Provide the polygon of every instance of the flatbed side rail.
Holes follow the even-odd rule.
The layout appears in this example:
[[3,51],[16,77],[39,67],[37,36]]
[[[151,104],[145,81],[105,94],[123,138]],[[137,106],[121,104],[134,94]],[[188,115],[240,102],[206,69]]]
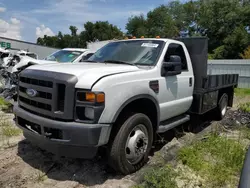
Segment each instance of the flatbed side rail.
[[237,74],[223,74],[219,75],[209,75],[204,78],[203,77],[202,89],[209,89],[207,90],[214,89],[218,89],[227,87],[232,86],[233,86],[237,87],[238,83],[239,75]]

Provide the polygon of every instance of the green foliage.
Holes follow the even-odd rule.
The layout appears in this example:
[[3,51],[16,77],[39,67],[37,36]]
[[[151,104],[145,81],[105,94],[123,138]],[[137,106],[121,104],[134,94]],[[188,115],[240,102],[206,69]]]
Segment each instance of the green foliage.
[[236,96],[245,96],[250,95],[250,89],[244,88],[235,88],[235,90],[234,91]]
[[225,185],[229,182],[235,183],[234,175],[236,175],[240,173],[243,163],[245,155],[246,150],[243,145],[236,141],[228,139],[224,137],[221,137],[215,134],[210,134],[206,140],[195,143],[193,145],[182,148],[179,153],[178,157],[183,163],[183,164],[187,165],[194,170],[200,174],[204,175],[207,181],[207,183],[211,184],[211,187],[221,187]]
[[241,103],[239,109],[243,111],[244,112],[250,113],[250,102],[242,104]]
[[128,31],[128,33],[133,35],[134,36],[140,37],[142,36],[146,37],[147,35],[147,21],[144,16],[144,15],[140,14],[142,15],[136,16],[132,16],[128,19],[128,23],[126,24],[126,28]]
[[211,54],[212,59],[222,59],[227,55],[224,53],[227,53],[225,49],[225,47],[226,46],[222,45],[213,50],[213,54]]
[[249,129],[248,125],[242,126],[241,124],[241,126],[237,128],[239,129],[241,136],[242,134],[242,138],[244,138],[250,140],[250,127]]
[[179,36],[178,30],[170,14],[168,14],[168,9],[167,7],[162,5],[163,6],[158,7],[153,10],[149,12],[148,11],[147,17],[148,31],[148,35],[151,37],[159,36],[163,38],[169,38],[177,36]]
[[18,128],[17,128],[10,126],[3,126],[2,129],[2,133],[3,135],[8,137],[17,136],[21,134],[21,130]]
[[212,54],[208,54],[208,59],[213,59],[213,55]]
[[22,130],[21,132],[21,129],[17,128],[12,125],[14,124],[9,121],[7,121],[2,118],[1,117],[0,126],[1,129],[0,130],[1,134],[7,137],[17,136],[21,134]]
[[117,38],[115,39],[119,39],[124,36],[120,29],[106,21],[98,21],[94,23],[88,22],[84,24],[84,31],[83,31],[79,34],[77,34],[77,32],[78,28],[74,26],[69,27],[71,34],[64,34],[64,35],[60,32],[55,36],[46,36],[46,35],[42,38],[38,38],[37,40],[37,44],[60,48],[70,47],[77,48],[82,48],[86,47],[87,43],[88,42],[98,40],[102,41],[103,40],[107,40]]
[[12,112],[12,105],[13,104],[9,103],[2,98],[0,96],[0,108],[2,111],[7,113]]
[[225,58],[239,58],[240,53],[245,49],[249,42],[249,35],[246,30],[245,27],[249,25],[248,19],[250,15],[250,4],[246,3],[244,6],[237,0],[216,0],[202,1],[200,0],[199,18],[198,22],[201,27],[205,31],[204,33],[209,39],[209,53],[214,52],[214,58],[218,59]]
[[[133,16],[129,17],[126,25],[127,33],[128,34],[138,37],[154,37],[158,35],[163,38],[174,38],[179,36],[181,31],[185,32],[190,36],[207,36],[209,39],[208,47],[209,53],[209,59],[224,59],[249,58],[249,55],[246,49],[250,41],[250,36],[246,29],[249,28],[250,6],[250,1],[228,0],[207,0],[185,1],[173,0],[166,4],[161,5],[150,11],[145,15]],[[84,29],[80,34],[76,34],[78,29],[74,26],[69,26],[70,34],[63,34],[60,32],[55,36],[45,36],[36,40],[38,44],[61,48],[68,47],[86,47],[87,42],[98,40],[100,41],[112,39],[114,38],[119,39],[123,38],[123,34],[120,29],[106,21],[98,21],[94,23],[87,21],[84,25]]]
[[0,106],[7,105],[5,106],[11,105],[9,103],[2,98],[0,96]]
[[177,175],[172,168],[173,167],[167,166],[163,166],[165,167],[154,169],[153,169],[147,173],[146,173],[144,177],[144,181],[141,185],[137,185],[132,188],[176,188],[177,186],[175,180],[175,179]]
[[240,57],[244,59],[250,59],[250,46],[248,46],[244,51],[244,52],[240,54]]
[[[138,34],[153,37],[159,34],[162,38],[166,37],[172,38],[178,36],[180,31],[186,31],[189,36],[207,36],[209,39],[209,59],[230,59],[241,58],[241,55],[248,45],[250,41],[248,32],[246,31],[246,27],[249,26],[250,6],[250,2],[244,2],[244,5],[237,0],[206,0],[208,1],[201,0],[196,1],[189,1],[185,3],[181,3],[181,1],[172,1],[168,4],[159,6],[148,13],[146,18],[142,17],[132,17],[128,20],[127,27],[128,33],[139,37]],[[141,28],[144,32],[138,32]]]

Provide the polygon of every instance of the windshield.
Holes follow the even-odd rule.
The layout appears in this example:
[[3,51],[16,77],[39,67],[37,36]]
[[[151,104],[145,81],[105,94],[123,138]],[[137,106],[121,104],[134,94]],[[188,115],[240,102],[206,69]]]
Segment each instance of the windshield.
[[88,59],[89,61],[102,62],[123,62],[131,64],[142,65],[146,65],[150,66],[155,64],[158,58],[164,42],[159,40],[127,40],[129,41],[125,41],[113,42],[109,43],[100,49],[95,53]]
[[53,61],[62,62],[72,62],[82,54],[84,52],[78,51],[63,50],[59,50],[61,51],[58,51],[45,58],[45,60]]

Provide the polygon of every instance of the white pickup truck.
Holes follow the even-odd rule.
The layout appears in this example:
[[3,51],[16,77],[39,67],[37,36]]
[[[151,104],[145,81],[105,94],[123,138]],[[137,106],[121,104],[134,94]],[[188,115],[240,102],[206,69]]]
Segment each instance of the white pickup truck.
[[97,155],[99,149],[105,149],[109,165],[117,171],[126,174],[133,173],[139,169],[146,163],[150,151],[159,133],[163,133],[172,128],[190,120],[190,116],[194,114],[203,114],[214,109],[216,116],[223,118],[228,106],[232,106],[234,94],[234,88],[237,87],[238,75],[207,75],[207,38],[182,38],[174,40],[149,38],[150,39],[134,39],[111,42],[100,49],[84,63],[35,65],[28,68],[21,72],[18,93],[18,102],[14,107],[15,118],[17,126],[21,128],[26,138],[40,147],[58,155],[80,158],[92,158]]

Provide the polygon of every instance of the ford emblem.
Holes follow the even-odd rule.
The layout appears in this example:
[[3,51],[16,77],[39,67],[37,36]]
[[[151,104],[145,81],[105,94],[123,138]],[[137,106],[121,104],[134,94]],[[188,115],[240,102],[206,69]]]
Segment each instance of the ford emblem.
[[36,90],[32,89],[26,89],[26,94],[31,97],[33,97],[37,96],[38,92]]

